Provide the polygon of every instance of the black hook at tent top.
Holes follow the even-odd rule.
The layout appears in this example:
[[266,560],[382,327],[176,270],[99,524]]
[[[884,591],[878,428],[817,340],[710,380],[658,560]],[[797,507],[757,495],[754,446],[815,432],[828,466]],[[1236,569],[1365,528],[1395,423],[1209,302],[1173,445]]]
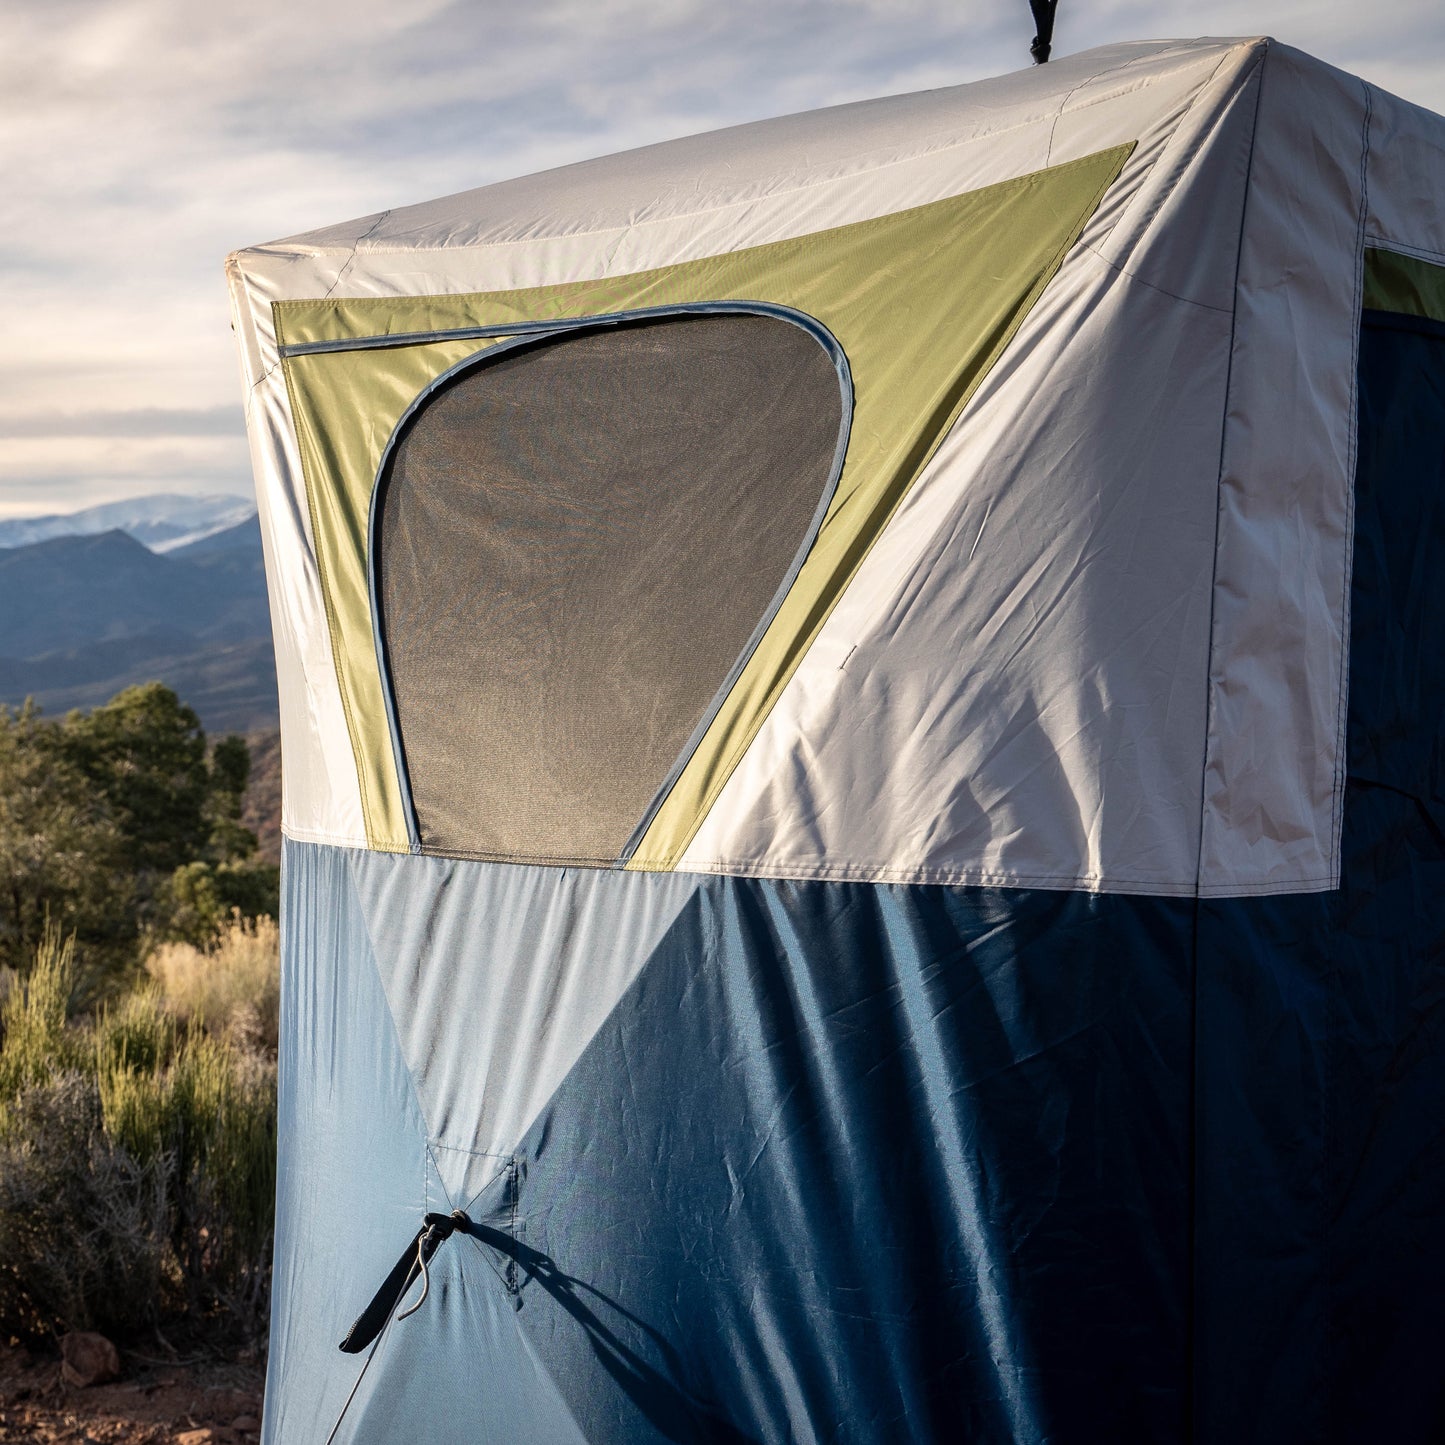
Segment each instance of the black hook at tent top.
[[1030,47],[1030,52],[1036,64],[1045,64],[1050,56],[1054,21],[1058,0],[1028,0],[1037,31]]

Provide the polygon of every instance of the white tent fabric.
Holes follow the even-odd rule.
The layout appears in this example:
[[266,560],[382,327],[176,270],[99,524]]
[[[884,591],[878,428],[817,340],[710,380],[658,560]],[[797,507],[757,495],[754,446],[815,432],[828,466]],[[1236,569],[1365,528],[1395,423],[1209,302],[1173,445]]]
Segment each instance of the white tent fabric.
[[1113,45],[998,80],[745,126],[513,181],[239,253],[229,263],[250,399],[249,415],[273,601],[286,753],[284,829],[297,840],[367,844],[270,310],[275,300],[491,291],[627,273],[814,232],[942,199],[1132,140],[1135,150],[1073,252],[878,542],[692,841],[681,866],[692,871],[994,883],[1183,895],[1240,895],[1330,888],[1337,877],[1355,336],[1366,229],[1432,255],[1442,238],[1410,235],[1408,147],[1439,156],[1438,121],[1282,45],[1255,38]]

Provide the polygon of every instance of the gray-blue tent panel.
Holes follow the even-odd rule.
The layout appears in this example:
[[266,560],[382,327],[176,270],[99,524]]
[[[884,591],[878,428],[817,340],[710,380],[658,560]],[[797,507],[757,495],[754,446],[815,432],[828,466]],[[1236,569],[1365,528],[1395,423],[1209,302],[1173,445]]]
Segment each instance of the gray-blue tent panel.
[[[1082,894],[693,878],[684,904],[645,874],[593,873],[579,928],[637,915],[629,892],[654,897],[672,916],[637,977],[514,1150],[510,1252],[457,1236],[440,1248],[444,1280],[466,1276],[466,1302],[392,1323],[338,1440],[394,1440],[399,1416],[383,1401],[434,1358],[425,1395],[445,1434],[473,1403],[474,1440],[505,1439],[498,1416],[534,1391],[535,1359],[588,1441],[839,1439],[895,1441],[904,1427],[920,1438],[1042,1439],[1074,1420],[1096,1419],[1118,1438],[1166,1438],[1186,1411],[1191,904]],[[307,1394],[361,1364],[335,1347],[438,1198],[418,1137],[358,1190],[347,1211],[411,1192],[411,1214],[390,1204],[360,1251],[306,1214],[284,1213],[277,1257],[316,1260],[309,1287],[291,1262],[276,1300],[278,1358],[305,1334],[305,1370],[275,1365],[286,1393]],[[425,1131],[412,1103],[397,1110],[395,1039],[385,1014],[349,1047],[323,1030],[286,1074],[288,1121],[283,1174],[303,1173],[322,1197],[333,1159],[367,1154],[373,1111],[392,1110]],[[288,907],[346,922],[347,946],[311,935],[306,958],[288,929],[287,978],[316,971],[356,1009],[386,1010],[353,870],[391,867],[399,879],[436,861],[287,844]],[[458,891],[471,899],[473,938],[450,916],[442,948],[422,967],[495,967],[497,899],[515,890],[514,865],[456,863]],[[488,1326],[423,1352],[416,1342],[480,1311]],[[488,1289],[511,1308],[515,1340],[473,1298]],[[530,871],[578,906],[565,869]],[[344,1108],[329,1072],[351,1056]],[[543,940],[509,939],[546,968]],[[467,1032],[443,1036],[463,1069]]]
[[[582,1438],[515,1322],[505,1280],[488,1260],[459,1258],[460,1250],[437,1260],[426,1306],[383,1338],[374,1365],[361,1380],[364,1357],[342,1354],[337,1344],[426,1211],[448,1205],[379,977],[364,914],[351,879],[354,856],[341,849],[286,844],[283,979],[277,1231],[264,1429],[265,1442],[325,1442],[339,1419],[336,1441],[424,1441],[428,1445],[468,1445],[479,1440],[507,1441],[511,1445],[566,1445]],[[491,1218],[484,1201],[471,1207],[477,1218]]]

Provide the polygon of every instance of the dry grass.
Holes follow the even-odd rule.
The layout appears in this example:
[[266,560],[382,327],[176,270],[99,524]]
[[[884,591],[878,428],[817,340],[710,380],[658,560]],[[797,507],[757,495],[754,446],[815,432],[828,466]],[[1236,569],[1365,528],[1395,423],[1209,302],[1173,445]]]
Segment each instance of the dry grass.
[[152,959],[152,978],[87,1021],[67,1019],[75,975],[73,951],[57,930],[48,928],[30,972],[13,983],[0,1008],[0,1335],[36,1336],[58,1329],[96,1327],[124,1335],[167,1320],[198,1330],[206,1320],[225,1322],[223,1333],[258,1338],[266,1314],[276,1147],[274,1047],[277,981],[276,926],[264,918],[252,926],[236,922],[209,951],[169,945]]
[[213,944],[203,949],[184,943],[166,943],[153,950],[145,966],[158,987],[165,1008],[177,1018],[214,1034],[224,1034],[274,1055],[278,1038],[279,972],[279,933],[276,923],[268,916],[246,921],[237,913]]
[[13,980],[0,1007],[0,1098],[10,1098],[25,1087],[45,1083],[75,1060],[76,1049],[65,1024],[75,983],[74,937],[63,937],[59,927],[47,919],[32,968],[24,978]]

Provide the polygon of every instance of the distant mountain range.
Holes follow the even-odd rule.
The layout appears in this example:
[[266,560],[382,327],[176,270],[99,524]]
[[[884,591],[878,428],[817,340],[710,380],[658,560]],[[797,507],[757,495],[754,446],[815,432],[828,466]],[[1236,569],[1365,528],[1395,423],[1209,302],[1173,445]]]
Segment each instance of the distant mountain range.
[[234,529],[257,513],[252,501],[232,495],[204,495],[159,494],[99,505],[73,513],[0,521],[0,548],[16,548],[67,536],[89,536],[119,529],[158,554],[174,552],[200,540]]
[[19,703],[31,695],[49,715],[102,702],[129,684],[160,680],[196,709],[208,731],[257,732],[277,727],[278,707],[259,527],[253,505],[241,499],[152,496],[71,515],[0,523],[0,702]]

